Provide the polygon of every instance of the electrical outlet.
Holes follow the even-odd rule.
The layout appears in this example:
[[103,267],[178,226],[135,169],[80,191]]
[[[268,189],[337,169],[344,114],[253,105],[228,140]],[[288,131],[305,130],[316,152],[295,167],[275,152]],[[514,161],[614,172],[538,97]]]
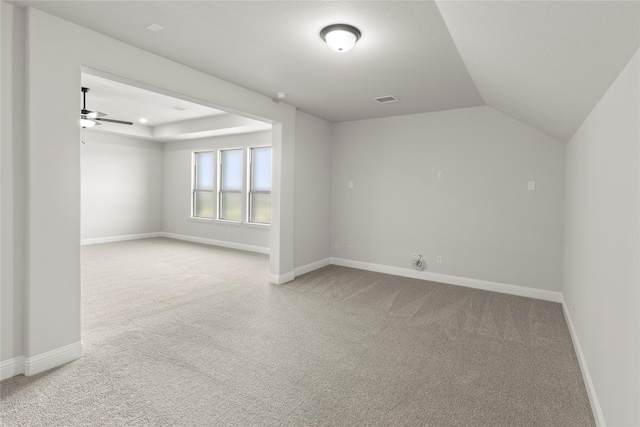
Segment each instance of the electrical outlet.
[[418,255],[417,254],[415,251],[413,254],[413,259],[416,259]]
[[442,264],[442,257],[441,255],[437,255],[436,258],[436,263],[438,264]]
[[337,252],[339,249],[339,244],[337,243],[334,244],[334,248]]
[[353,247],[350,243],[348,246],[348,251],[352,251],[353,249]]

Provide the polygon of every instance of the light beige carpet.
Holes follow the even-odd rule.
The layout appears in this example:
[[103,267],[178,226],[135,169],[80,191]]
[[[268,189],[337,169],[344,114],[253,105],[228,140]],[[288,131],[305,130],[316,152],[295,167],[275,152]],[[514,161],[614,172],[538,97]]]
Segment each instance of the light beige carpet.
[[560,304],[332,266],[325,267],[282,286],[268,285],[268,256],[164,239],[150,239],[82,247],[83,359],[32,377],[19,376],[0,382],[2,426],[119,426],[316,425],[517,426],[588,426],[595,425]]

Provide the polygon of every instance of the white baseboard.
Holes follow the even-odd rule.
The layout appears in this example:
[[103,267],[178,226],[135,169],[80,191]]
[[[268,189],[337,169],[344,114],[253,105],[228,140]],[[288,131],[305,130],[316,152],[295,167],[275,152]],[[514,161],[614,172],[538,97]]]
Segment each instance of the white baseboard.
[[163,237],[179,240],[187,241],[204,244],[229,248],[234,249],[265,254],[270,254],[270,248],[227,241],[199,237],[166,232],[162,232],[158,234]]
[[107,243],[122,241],[134,240],[141,239],[159,237],[163,236],[161,232],[154,232],[152,233],[137,234],[127,235],[113,236],[107,237],[95,238],[81,239],[81,246],[87,245]]
[[34,375],[39,373],[62,365],[82,357],[82,345],[80,341],[72,344],[34,356],[25,358],[24,366],[24,375],[29,376]]
[[294,270],[290,272],[282,275],[278,275],[270,274],[269,277],[269,282],[272,284],[280,285],[291,281],[295,279],[295,275]]
[[329,265],[331,264],[331,258],[326,258],[321,260],[304,265],[305,266],[295,267],[294,272],[296,277],[310,272]]
[[24,374],[25,360],[25,356],[20,356],[0,362],[0,381],[17,375]]
[[590,373],[587,362],[571,317],[569,309],[563,300],[562,304],[564,315],[568,325],[574,348],[579,364],[591,406],[596,425],[598,427],[605,427],[606,423],[605,420]]
[[37,355],[29,357],[21,356],[0,362],[0,381],[18,375],[23,374],[29,376],[57,367],[72,361],[78,359],[82,356],[82,346],[80,341],[72,344]]
[[427,271],[419,271],[410,269],[377,264],[332,257],[330,260],[331,264],[399,276],[419,279],[484,290],[513,295],[526,297],[560,303],[563,301],[561,292],[552,291],[520,286],[463,277],[446,275]]

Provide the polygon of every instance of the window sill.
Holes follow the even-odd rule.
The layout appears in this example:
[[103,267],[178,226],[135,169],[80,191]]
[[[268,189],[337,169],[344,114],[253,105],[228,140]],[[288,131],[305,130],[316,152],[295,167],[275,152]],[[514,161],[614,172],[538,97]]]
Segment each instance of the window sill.
[[270,228],[271,226],[271,224],[259,223],[249,222],[245,222],[244,224],[250,227],[261,228]]
[[216,219],[215,222],[218,223],[222,224],[229,225],[239,226],[243,224],[242,221],[229,220],[221,219]]
[[209,223],[214,223],[235,226],[246,226],[252,228],[267,229],[271,227],[271,224],[248,222],[230,220],[218,219],[205,218],[195,217],[189,217],[189,220],[196,222]]
[[209,223],[213,221],[213,219],[209,218],[193,217],[189,217],[189,219],[198,222],[209,222]]

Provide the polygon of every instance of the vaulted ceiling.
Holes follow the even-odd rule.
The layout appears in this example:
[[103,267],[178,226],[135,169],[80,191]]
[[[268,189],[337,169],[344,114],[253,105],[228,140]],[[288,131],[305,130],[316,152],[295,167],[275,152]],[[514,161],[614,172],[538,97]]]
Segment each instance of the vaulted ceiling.
[[[275,97],[277,92],[287,92],[286,102],[310,114],[334,122],[488,105],[563,142],[567,142],[640,46],[640,2],[634,1],[437,1],[135,1],[13,1],[17,5],[34,7],[127,43],[176,61],[270,97]],[[340,53],[330,51],[319,36],[321,28],[333,23],[348,23],[359,28],[363,35],[352,52]],[[395,95],[400,102],[378,104],[372,98]],[[154,23],[164,28],[156,33],[145,28]]]

